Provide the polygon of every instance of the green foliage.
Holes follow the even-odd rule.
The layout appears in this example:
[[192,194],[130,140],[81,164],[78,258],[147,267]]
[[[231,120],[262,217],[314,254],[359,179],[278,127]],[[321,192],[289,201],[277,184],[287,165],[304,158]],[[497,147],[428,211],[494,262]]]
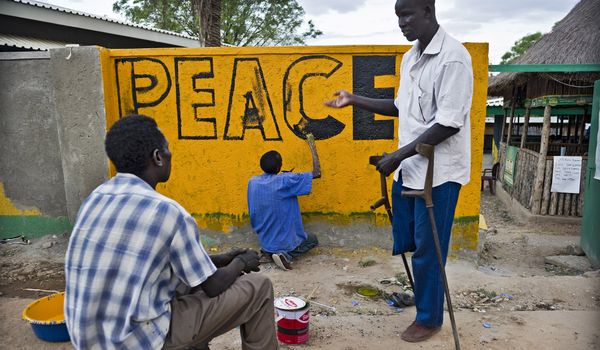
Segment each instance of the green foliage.
[[295,0],[263,0],[257,1],[235,0],[222,0],[222,7],[221,25],[222,33],[222,42],[238,46],[304,45],[307,38],[315,38],[323,33],[316,29],[312,21],[308,21],[308,31],[299,34],[305,13],[301,5]]
[[508,64],[512,63],[524,53],[528,49],[536,42],[541,38],[542,34],[541,32],[537,32],[532,34],[529,34],[516,41],[511,50],[505,53],[501,58],[500,64]]
[[484,298],[483,297],[490,299],[490,300],[495,298],[497,295],[498,294],[494,291],[487,290],[483,288],[480,288],[475,291],[480,297]]
[[119,0],[113,3],[113,11],[122,14],[130,21],[136,23],[192,36],[197,36],[198,32],[197,17],[194,10],[193,4],[193,0]]
[[[305,12],[301,5],[295,0],[221,0],[221,38],[223,43],[238,46],[304,45],[307,39],[317,37],[323,33],[315,28],[313,21],[308,21],[306,30],[302,31]],[[198,37],[199,30],[198,17],[195,11],[194,0],[117,0],[113,5],[113,11],[124,15],[131,22],[152,26],[158,28]]]

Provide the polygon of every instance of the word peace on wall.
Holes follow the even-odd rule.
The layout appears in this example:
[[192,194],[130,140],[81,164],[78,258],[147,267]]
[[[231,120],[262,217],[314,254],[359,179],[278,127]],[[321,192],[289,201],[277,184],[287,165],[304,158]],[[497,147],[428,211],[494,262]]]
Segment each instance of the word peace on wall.
[[[197,140],[243,140],[249,132],[259,133],[264,141],[283,141],[284,135],[294,135],[299,138],[304,138],[306,133],[311,133],[319,140],[334,138],[348,127],[348,121],[344,122],[332,115],[336,110],[322,107],[322,100],[316,100],[305,86],[335,86],[338,80],[350,79],[352,93],[375,98],[394,98],[394,92],[398,82],[397,69],[401,56],[395,53],[379,55],[345,55],[323,54],[286,56],[280,59],[258,54],[254,56],[192,56],[130,57],[114,59],[119,114],[141,113],[148,108],[159,108],[177,116],[178,139]],[[393,140],[395,133],[394,120],[376,118],[374,114],[358,108],[353,108],[351,124],[353,140]],[[378,87],[376,79],[382,76],[392,76],[387,87]],[[289,129],[292,133],[282,133],[283,128]]]
[[[309,132],[316,136],[323,177],[315,182],[311,196],[300,199],[303,212],[318,214],[314,218],[341,218],[342,222],[353,222],[356,218],[370,215],[369,206],[379,196],[380,176],[369,163],[369,156],[396,149],[397,118],[373,114],[357,108],[334,109],[324,106],[323,102],[332,98],[335,91],[340,89],[375,98],[393,98],[399,83],[404,78],[399,75],[402,58],[411,46],[360,45],[356,46],[270,47],[122,49],[104,49],[100,51],[104,85],[107,127],[119,118],[132,112],[154,117],[169,142],[174,158],[170,182],[158,186],[160,192],[178,201],[194,216],[201,227],[225,231],[239,224],[247,214],[246,192],[248,179],[261,173],[259,158],[265,151],[276,150],[282,154],[285,170],[310,171],[312,163],[304,135]],[[479,181],[487,86],[488,44],[466,43],[473,61],[474,75],[474,97],[471,111],[472,161],[471,183],[462,188],[456,217],[479,218]],[[477,225],[469,226],[467,242],[477,242]]]

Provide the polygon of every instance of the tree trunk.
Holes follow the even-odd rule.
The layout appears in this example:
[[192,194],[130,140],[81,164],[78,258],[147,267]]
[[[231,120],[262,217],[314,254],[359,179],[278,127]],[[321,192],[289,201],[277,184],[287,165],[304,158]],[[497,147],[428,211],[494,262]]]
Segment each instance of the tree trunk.
[[216,47],[221,46],[220,34],[221,20],[221,0],[194,0],[194,4],[199,20],[199,39],[201,46],[208,47]]
[[[532,205],[531,212],[536,215],[541,213],[541,204],[543,185],[545,170],[546,158],[548,151],[548,146],[551,122],[551,105],[546,105],[544,110],[543,125],[541,136],[541,143],[537,167],[534,180],[534,184],[532,198]],[[555,215],[551,213],[550,215]]]
[[523,128],[522,136],[520,146],[521,149],[525,148],[526,141],[528,132],[528,128],[530,117],[530,108],[527,107],[525,113],[525,118]]

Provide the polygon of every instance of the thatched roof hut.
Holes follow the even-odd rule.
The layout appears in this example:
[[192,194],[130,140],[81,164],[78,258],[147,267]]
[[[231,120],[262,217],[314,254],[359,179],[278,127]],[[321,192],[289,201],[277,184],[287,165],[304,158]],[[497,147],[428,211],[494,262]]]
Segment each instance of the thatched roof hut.
[[[600,0],[581,0],[562,20],[556,23],[550,32],[546,34],[513,63],[517,64],[600,64]],[[533,98],[548,95],[591,95],[593,90],[592,86],[595,80],[600,79],[600,73],[592,72],[588,73],[502,73],[490,80],[488,96],[503,96],[507,98],[513,98],[517,93],[517,101],[526,98]]]

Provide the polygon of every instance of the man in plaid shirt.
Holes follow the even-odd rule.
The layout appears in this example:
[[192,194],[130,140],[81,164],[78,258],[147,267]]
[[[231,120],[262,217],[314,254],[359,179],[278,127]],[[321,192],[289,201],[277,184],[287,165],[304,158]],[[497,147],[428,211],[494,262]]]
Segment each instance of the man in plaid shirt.
[[107,154],[117,169],[117,175],[94,190],[81,206],[70,240],[65,263],[66,288],[65,316],[72,342],[77,349],[168,349],[207,348],[211,339],[236,327],[240,327],[243,349],[278,349],[274,325],[273,293],[271,281],[262,274],[248,274],[258,270],[259,261],[257,252],[246,249],[236,249],[224,254],[209,256],[200,242],[199,231],[194,219],[176,202],[155,191],[156,184],[170,179],[171,157],[167,141],[152,118],[135,115],[122,118],[114,124],[107,134],[105,145]]

